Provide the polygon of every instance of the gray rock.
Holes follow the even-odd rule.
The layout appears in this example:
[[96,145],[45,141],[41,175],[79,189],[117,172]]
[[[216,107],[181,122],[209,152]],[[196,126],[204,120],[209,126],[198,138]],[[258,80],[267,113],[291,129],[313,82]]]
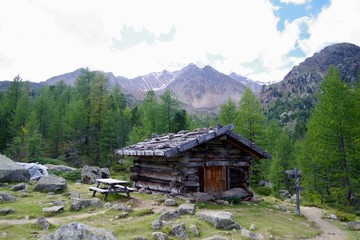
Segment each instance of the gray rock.
[[222,198],[226,199],[230,198],[234,198],[234,197],[238,198],[242,200],[248,200],[252,199],[253,195],[253,192],[247,191],[241,188],[235,188],[222,192]]
[[102,207],[102,203],[100,199],[98,198],[84,199],[76,198],[72,198],[71,201],[70,209],[74,211],[78,211],[84,208],[89,207],[89,206],[98,208]]
[[147,240],[147,238],[142,236],[137,236],[132,239],[136,240]]
[[279,196],[282,198],[291,198],[291,196],[288,190],[279,190]]
[[26,186],[24,182],[22,183],[20,183],[15,185],[10,189],[13,191],[19,191],[25,189]]
[[198,237],[200,235],[200,231],[196,225],[192,225],[189,227],[189,231],[192,232],[195,237]]
[[69,193],[70,198],[80,198],[80,192],[76,191],[73,191]]
[[185,223],[183,223],[181,224],[175,225],[171,230],[170,235],[173,236],[183,239],[187,240],[189,239],[188,235],[186,231]]
[[108,168],[100,168],[96,166],[90,166],[86,165],[82,168],[81,177],[81,183],[86,184],[94,184],[98,178],[109,178],[110,176],[110,172]]
[[66,203],[64,201],[60,200],[55,200],[53,203],[54,206],[60,206],[65,207],[66,205]]
[[123,212],[121,213],[117,216],[116,217],[115,219],[121,219],[125,218],[129,216],[129,213],[127,212]]
[[152,226],[153,230],[159,230],[165,226],[172,226],[173,224],[173,222],[171,221],[164,221],[156,219],[156,221],[155,219],[152,223]]
[[20,165],[8,158],[4,155],[0,154],[0,182],[25,182],[30,181],[30,175],[28,171]]
[[352,222],[347,222],[347,225],[350,229],[355,230],[360,230],[360,222],[354,221]]
[[251,224],[249,229],[252,230],[256,230],[257,228],[258,227],[254,224]]
[[176,219],[180,217],[180,214],[176,211],[167,211],[163,213],[159,216],[159,218],[157,219],[162,220],[169,220]]
[[94,239],[103,240],[117,240],[117,239],[113,232],[107,230],[90,227],[84,224],[75,222],[70,223],[70,224],[63,226],[57,230],[53,233],[55,234],[42,237],[41,240],[68,240],[72,239],[91,240],[96,240]]
[[35,223],[36,226],[41,228],[44,231],[48,230],[50,225],[50,224],[45,217],[40,217]]
[[176,205],[176,201],[173,199],[165,199],[164,204],[166,206],[175,206]]
[[0,203],[3,202],[12,202],[17,200],[16,197],[15,197],[12,195],[8,193],[4,192],[0,192]]
[[57,171],[67,173],[71,172],[78,169],[70,167],[69,166],[61,165],[46,164],[44,165],[48,168],[48,172],[51,173],[52,173]]
[[193,193],[191,197],[197,202],[208,202],[214,200],[214,197],[211,195],[207,193],[201,192],[197,192]]
[[209,238],[203,239],[204,240],[230,240],[227,238],[222,236],[216,235],[213,236]]
[[4,208],[0,210],[0,216],[4,216],[9,214],[17,212],[13,209],[11,208]]
[[51,206],[53,207],[43,208],[42,211],[44,214],[52,214],[59,213],[64,211],[64,206]]
[[197,216],[201,219],[206,221],[214,225],[215,228],[222,229],[242,229],[242,227],[237,223],[232,220],[232,214],[228,212],[220,211],[210,211],[206,212],[201,212],[197,213]]
[[336,215],[334,214],[329,214],[328,217],[328,219],[337,220],[338,219]]
[[156,240],[168,240],[169,238],[170,237],[166,234],[161,232],[153,232],[152,235],[153,239]]
[[129,206],[122,204],[115,204],[110,208],[112,209],[120,211],[131,212],[134,210]]
[[256,233],[256,234],[244,228],[242,230],[241,228],[241,233],[243,236],[249,238],[247,239],[256,240],[262,240],[265,238],[260,234]]
[[194,215],[195,213],[195,209],[196,205],[194,204],[188,203],[184,203],[177,207],[176,211],[178,211],[180,215],[191,214],[189,215]]
[[35,186],[34,189],[35,191],[44,192],[63,192],[67,190],[67,183],[65,179],[64,178],[53,175],[50,175],[46,176],[42,176]]

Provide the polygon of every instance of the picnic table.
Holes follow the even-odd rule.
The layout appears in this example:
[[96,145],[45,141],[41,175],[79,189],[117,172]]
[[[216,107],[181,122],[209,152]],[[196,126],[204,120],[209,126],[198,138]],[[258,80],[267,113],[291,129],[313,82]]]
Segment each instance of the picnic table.
[[[120,180],[109,178],[106,178],[102,179],[96,179],[96,182],[97,186],[95,187],[89,187],[89,191],[93,191],[93,195],[91,196],[95,196],[97,192],[104,194],[104,200],[106,200],[108,195],[110,194],[117,193],[126,193],[128,198],[129,196],[130,198],[130,192],[132,192],[136,190],[135,188],[128,187],[129,182],[128,181]],[[103,187],[99,188],[101,184]]]

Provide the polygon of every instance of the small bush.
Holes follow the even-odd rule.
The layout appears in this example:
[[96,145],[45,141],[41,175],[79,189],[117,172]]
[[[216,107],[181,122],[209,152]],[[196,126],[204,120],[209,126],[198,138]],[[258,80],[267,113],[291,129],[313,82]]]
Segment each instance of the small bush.
[[258,186],[260,187],[256,187],[256,189],[254,189],[255,192],[260,195],[266,196],[270,196],[272,193],[272,188],[265,186]]
[[54,171],[53,174],[54,174],[61,177],[65,178],[66,180],[74,182],[81,179],[81,171],[83,170],[79,169],[76,169],[76,170],[69,172],[66,173],[61,171]]
[[226,199],[229,203],[234,204],[238,204],[242,201],[241,200],[239,196],[232,196],[230,197],[229,197]]
[[352,213],[347,213],[340,211],[336,211],[336,215],[337,217],[340,221],[345,222],[354,221],[356,219],[356,215]]
[[35,163],[38,162],[38,163],[43,165],[47,164],[60,165],[66,165],[66,163],[62,161],[57,159],[48,158],[40,157],[42,158],[38,158],[29,160],[29,162]]

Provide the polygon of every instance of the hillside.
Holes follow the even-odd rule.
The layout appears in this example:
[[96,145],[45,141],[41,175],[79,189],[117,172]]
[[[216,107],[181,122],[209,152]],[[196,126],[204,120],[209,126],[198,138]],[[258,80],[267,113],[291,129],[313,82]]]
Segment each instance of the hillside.
[[350,84],[355,84],[360,67],[360,47],[349,43],[339,43],[327,47],[307,59],[294,68],[285,76],[283,80],[275,84],[264,86],[261,92],[261,100],[267,115],[271,118],[279,119],[283,124],[293,129],[296,123],[296,118],[299,124],[305,123],[309,116],[310,112],[309,110],[313,108],[316,101],[316,93],[318,92],[320,84],[326,74],[329,67],[334,65],[340,72],[342,80]]

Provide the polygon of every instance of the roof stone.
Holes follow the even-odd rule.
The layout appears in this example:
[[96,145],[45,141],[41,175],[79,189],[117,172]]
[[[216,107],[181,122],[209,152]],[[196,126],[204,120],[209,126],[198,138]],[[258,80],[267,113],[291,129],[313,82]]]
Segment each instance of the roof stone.
[[227,126],[223,126],[219,125],[215,127],[207,128],[198,128],[191,132],[183,130],[175,134],[171,133],[159,136],[154,133],[153,138],[145,140],[136,144],[128,146],[124,148],[115,151],[116,155],[131,156],[161,156],[170,157],[183,152],[215,138],[226,134],[254,152],[260,158],[272,158],[268,153],[257,146],[251,141],[240,136],[232,131],[235,125],[231,124]]

